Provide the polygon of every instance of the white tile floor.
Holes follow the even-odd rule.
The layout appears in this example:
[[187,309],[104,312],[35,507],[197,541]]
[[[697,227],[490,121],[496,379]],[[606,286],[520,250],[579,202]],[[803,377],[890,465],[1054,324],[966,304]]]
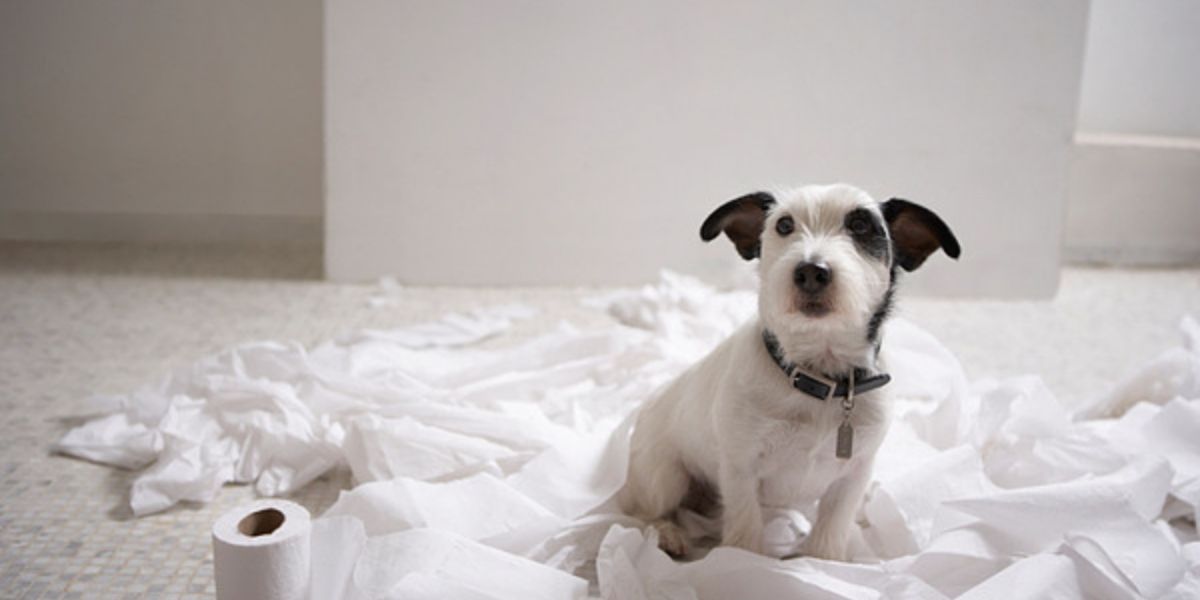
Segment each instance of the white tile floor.
[[[209,527],[218,514],[252,497],[248,487],[227,487],[212,505],[187,507],[133,520],[125,503],[133,474],[49,454],[48,447],[83,410],[88,394],[125,392],[206,354],[250,339],[291,339],[310,344],[353,328],[400,326],[483,304],[518,301],[542,308],[541,317],[521,324],[498,345],[537,334],[564,318],[585,328],[610,326],[607,316],[578,305],[593,289],[402,289],[388,306],[373,309],[367,300],[380,291],[373,285],[338,285],[319,282],[320,250],[313,247],[230,248],[0,243],[0,598],[212,597]],[[1073,404],[1104,390],[1134,366],[1179,341],[1176,324],[1187,311],[1200,317],[1200,270],[1120,271],[1074,269],[1064,272],[1062,290],[1053,302],[978,302],[901,299],[899,312],[935,333],[960,357],[970,377],[1039,373],[1060,397]],[[295,499],[317,514],[331,503],[348,478],[336,473],[305,488]]]

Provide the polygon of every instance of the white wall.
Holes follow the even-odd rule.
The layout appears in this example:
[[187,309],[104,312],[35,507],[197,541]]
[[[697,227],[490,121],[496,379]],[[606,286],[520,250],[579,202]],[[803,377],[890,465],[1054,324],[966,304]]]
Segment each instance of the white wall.
[[1065,232],[1065,256],[1075,262],[1139,265],[1200,264],[1200,2],[1193,0],[1092,0],[1078,124],[1079,133],[1071,169],[1068,217]]
[[1079,130],[1087,132],[1125,133],[1158,136],[1200,137],[1200,3],[1195,0],[1092,0],[1080,101]]
[[942,214],[958,234],[964,249],[960,264],[935,257],[912,282],[920,289],[958,295],[1047,296],[1056,289],[1070,139],[1074,126],[1087,1],[810,2],[771,0],[748,3],[620,0],[600,3],[366,0],[326,4],[327,273],[335,279],[366,279],[390,272],[415,283],[627,283],[650,279],[661,266],[714,275],[737,261],[725,241],[703,246],[696,231],[708,211],[735,195],[770,185],[848,180],[883,198],[897,194],[926,204]]
[[321,3],[317,0],[211,0],[203,2],[149,2],[138,0],[5,0],[0,11],[0,238],[228,240],[233,239],[320,239],[322,204],[321,175]]

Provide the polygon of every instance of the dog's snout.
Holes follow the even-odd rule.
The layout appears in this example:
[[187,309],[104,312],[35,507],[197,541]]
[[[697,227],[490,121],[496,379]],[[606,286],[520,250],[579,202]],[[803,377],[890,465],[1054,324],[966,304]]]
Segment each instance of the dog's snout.
[[827,287],[832,279],[832,271],[824,263],[815,263],[808,262],[797,265],[793,274],[793,279],[797,287],[802,291],[806,293],[813,294],[819,293]]

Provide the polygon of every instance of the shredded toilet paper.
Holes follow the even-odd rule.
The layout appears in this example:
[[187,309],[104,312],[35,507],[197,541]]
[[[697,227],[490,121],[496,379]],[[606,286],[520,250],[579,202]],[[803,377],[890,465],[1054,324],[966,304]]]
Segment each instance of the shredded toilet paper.
[[[580,331],[565,323],[542,337],[502,350],[481,350],[474,343],[501,333],[534,311],[520,305],[483,309],[414,327],[351,334],[313,348],[278,342],[251,343],[206,358],[128,396],[95,398],[96,419],[68,432],[55,447],[62,453],[141,472],[131,491],[131,506],[138,516],[164,510],[181,501],[210,501],[225,483],[253,483],[263,496],[286,495],[339,465],[350,469],[358,486],[346,492],[312,527],[314,598],[576,598],[592,593],[607,598],[683,599],[698,598],[1192,598],[1200,594],[1200,546],[1195,529],[1200,500],[1200,325],[1185,317],[1183,346],[1168,351],[1091,404],[1069,412],[1036,376],[968,382],[955,357],[928,333],[899,318],[887,324],[884,347],[893,377],[894,423],[878,455],[875,478],[860,511],[851,564],[800,558],[782,560],[718,546],[694,562],[675,562],[658,549],[654,531],[617,511],[611,497],[624,481],[629,431],[635,408],[754,313],[751,291],[718,292],[692,279],[666,272],[658,284],[593,299],[588,304],[608,311],[619,322],[606,331]],[[766,532],[773,547],[792,548],[809,527],[808,512],[788,510],[772,516]],[[697,515],[686,515],[690,529],[713,528]]]

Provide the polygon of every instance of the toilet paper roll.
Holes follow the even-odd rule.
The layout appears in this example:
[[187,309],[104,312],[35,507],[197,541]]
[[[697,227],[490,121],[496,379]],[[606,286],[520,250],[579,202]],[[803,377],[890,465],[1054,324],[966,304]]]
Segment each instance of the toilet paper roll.
[[217,600],[307,600],[309,594],[311,517],[304,507],[285,500],[266,499],[236,508],[223,514],[213,526],[214,568]]

